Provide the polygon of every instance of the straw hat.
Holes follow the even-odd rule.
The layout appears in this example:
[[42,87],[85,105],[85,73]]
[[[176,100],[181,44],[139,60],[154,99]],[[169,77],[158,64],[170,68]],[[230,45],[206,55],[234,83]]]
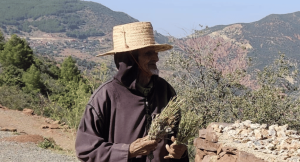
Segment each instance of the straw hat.
[[119,52],[125,52],[134,50],[148,47],[152,47],[157,52],[168,50],[172,48],[172,46],[167,44],[155,44],[154,36],[153,32],[153,28],[150,22],[134,22],[136,23],[132,23],[121,25],[115,26],[113,29],[113,35],[114,49],[108,52],[102,54],[98,54],[97,56],[112,55]]

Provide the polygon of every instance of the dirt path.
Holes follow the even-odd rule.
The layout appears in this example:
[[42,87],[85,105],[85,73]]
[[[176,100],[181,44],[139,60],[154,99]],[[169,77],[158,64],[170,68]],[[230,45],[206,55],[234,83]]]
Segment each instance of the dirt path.
[[13,128],[17,129],[18,134],[39,135],[48,138],[53,138],[57,145],[58,144],[62,149],[70,151],[73,155],[75,152],[75,147],[74,149],[75,143],[75,131],[70,129],[52,129],[48,128],[43,130],[42,126],[49,125],[49,123],[45,122],[50,120],[48,119],[40,116],[34,115],[28,115],[20,111],[1,108],[0,109],[0,127],[3,128]]

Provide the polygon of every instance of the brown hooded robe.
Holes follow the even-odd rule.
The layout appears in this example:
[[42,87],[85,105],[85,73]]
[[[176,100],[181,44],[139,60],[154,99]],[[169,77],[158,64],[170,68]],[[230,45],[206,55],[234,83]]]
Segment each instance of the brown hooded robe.
[[[75,147],[77,156],[81,161],[96,162],[145,162],[150,160],[145,156],[141,156],[134,158],[128,159],[129,149],[130,144],[137,139],[146,136],[146,118],[145,107],[147,103],[152,115],[160,113],[167,104],[170,99],[175,95],[174,89],[163,79],[157,76],[152,76],[153,87],[147,97],[144,97],[143,94],[136,90],[136,81],[138,73],[138,67],[131,55],[122,53],[124,54],[115,54],[115,61],[116,65],[119,70],[115,77],[111,80],[100,86],[92,95],[87,105],[78,129]],[[164,145],[173,143],[169,139],[165,139],[159,143],[157,148],[154,152],[154,158],[151,162],[158,162],[163,161],[168,162],[172,161],[177,162],[188,162],[188,156],[178,160],[174,159],[167,160],[162,158],[167,155],[169,155]],[[134,55],[134,56],[137,61],[137,55]]]

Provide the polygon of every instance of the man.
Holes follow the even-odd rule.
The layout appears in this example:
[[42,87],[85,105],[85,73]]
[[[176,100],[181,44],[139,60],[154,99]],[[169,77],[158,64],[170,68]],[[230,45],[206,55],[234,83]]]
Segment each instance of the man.
[[83,161],[108,162],[142,162],[149,161],[148,154],[153,151],[154,158],[152,162],[167,161],[188,161],[187,153],[185,145],[173,145],[174,137],[170,140],[171,136],[164,139],[148,140],[147,133],[151,124],[152,117],[161,112],[171,98],[175,96],[175,91],[166,81],[158,76],[159,72],[156,66],[156,62],[159,61],[158,52],[171,49],[172,45],[162,44],[155,44],[152,25],[148,22],[138,22],[123,25],[115,26],[113,32],[114,50],[97,56],[109,55],[114,54],[114,60],[118,71],[114,78],[101,86],[95,91],[87,105],[77,133],[76,144],[76,152],[79,159]]

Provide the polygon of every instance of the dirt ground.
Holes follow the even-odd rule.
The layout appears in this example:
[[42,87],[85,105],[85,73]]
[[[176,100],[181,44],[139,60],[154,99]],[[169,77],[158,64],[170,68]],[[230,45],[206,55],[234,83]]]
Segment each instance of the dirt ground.
[[23,111],[12,110],[5,108],[0,108],[0,128],[16,129],[15,135],[19,135],[1,140],[11,141],[22,142],[34,142],[36,143],[42,139],[41,137],[53,138],[57,145],[58,145],[63,149],[73,154],[75,153],[75,142],[76,132],[75,130],[63,128],[59,129],[51,129],[44,126],[51,125],[49,123],[50,119],[35,115],[31,115],[21,112]]

